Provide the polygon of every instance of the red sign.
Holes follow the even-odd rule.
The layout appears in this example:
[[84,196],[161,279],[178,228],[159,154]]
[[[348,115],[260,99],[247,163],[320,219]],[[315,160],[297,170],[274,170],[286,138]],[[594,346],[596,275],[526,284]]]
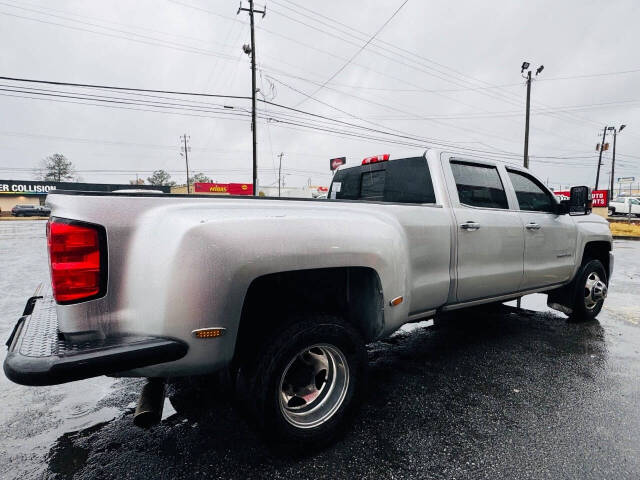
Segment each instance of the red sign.
[[336,158],[330,159],[330,169],[331,171],[336,170],[339,166],[347,164],[346,163],[346,157],[340,157]]
[[253,195],[253,188],[252,184],[244,183],[194,183],[194,188],[196,193],[211,193],[235,195]]
[[[592,193],[592,207],[607,207],[608,194],[608,190],[593,190]],[[570,191],[555,191],[554,193],[562,199],[560,200],[568,200],[570,196]]]

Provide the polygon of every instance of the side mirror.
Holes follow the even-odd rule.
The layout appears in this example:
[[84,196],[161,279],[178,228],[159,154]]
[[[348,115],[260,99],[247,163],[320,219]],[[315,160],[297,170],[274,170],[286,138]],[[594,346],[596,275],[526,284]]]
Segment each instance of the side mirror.
[[592,196],[591,189],[586,186],[576,186],[571,188],[570,193],[570,198],[568,202],[569,214],[572,215],[587,215],[591,213],[592,209]]

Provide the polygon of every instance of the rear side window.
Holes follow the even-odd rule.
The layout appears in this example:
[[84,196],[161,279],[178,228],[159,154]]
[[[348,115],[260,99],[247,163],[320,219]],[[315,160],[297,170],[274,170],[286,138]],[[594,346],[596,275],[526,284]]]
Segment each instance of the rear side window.
[[489,208],[508,209],[508,204],[506,194],[503,185],[496,167],[457,161],[452,161],[451,166],[459,197],[460,203],[471,206]]
[[329,198],[348,200],[359,200],[380,201],[396,203],[435,203],[435,196],[432,182],[426,159],[422,157],[414,157],[383,162],[344,169],[338,171],[335,176],[329,194]]
[[547,191],[532,178],[525,174],[508,169],[508,174],[515,191],[520,210],[529,211],[547,212],[554,213],[556,202]]
[[383,201],[384,199],[384,193],[386,177],[386,172],[383,168],[382,170],[363,172],[360,178],[360,198],[364,200]]

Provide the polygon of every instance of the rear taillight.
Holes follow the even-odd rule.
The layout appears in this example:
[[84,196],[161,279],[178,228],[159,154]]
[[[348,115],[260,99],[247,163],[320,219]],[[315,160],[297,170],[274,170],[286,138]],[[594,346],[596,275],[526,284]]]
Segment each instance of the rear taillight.
[[104,294],[106,275],[106,238],[103,228],[99,226],[65,219],[53,218],[47,223],[47,234],[53,295],[57,303],[64,304],[73,303],[98,297]]

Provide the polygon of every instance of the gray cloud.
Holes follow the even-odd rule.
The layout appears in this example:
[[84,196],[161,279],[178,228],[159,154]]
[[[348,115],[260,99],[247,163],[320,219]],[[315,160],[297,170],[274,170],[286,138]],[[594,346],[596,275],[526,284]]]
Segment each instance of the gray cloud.
[[[372,123],[415,136],[444,140],[468,148],[496,152],[522,153],[525,88],[518,69],[523,59],[546,68],[534,85],[530,155],[533,172],[553,183],[594,183],[597,134],[605,124],[630,126],[619,138],[618,175],[640,174],[640,98],[637,88],[640,72],[586,78],[558,79],[564,77],[640,69],[637,53],[639,10],[635,1],[598,2],[568,1],[515,2],[510,0],[434,2],[411,0],[377,38],[409,52],[390,52],[386,43],[373,42],[321,92],[301,106],[304,110],[375,128]],[[130,2],[4,0],[0,2],[1,74],[7,76],[150,88],[246,95],[250,92],[249,62],[240,45],[249,41],[247,14],[236,15],[237,2],[191,0]],[[10,97],[13,93],[0,91],[0,177],[31,178],[29,170],[43,157],[57,151],[70,157],[86,181],[122,182],[160,167],[174,172],[174,180],[185,181],[177,137],[186,132],[192,138],[191,170],[208,172],[218,181],[251,181],[251,136],[248,118],[215,118],[149,112]],[[277,103],[293,106],[305,98],[295,91],[312,92],[349,58],[401,3],[388,1],[307,3],[300,0],[267,1],[267,17],[257,19],[257,55],[263,74],[257,85],[268,95],[271,81],[275,86]],[[278,152],[283,151],[287,185],[329,182],[328,158],[346,155],[351,165],[368,155],[390,152],[394,157],[421,152],[419,148],[354,139],[264,120],[259,123],[261,184],[274,183]],[[329,28],[327,19],[296,8],[295,3],[342,22],[340,34]],[[207,103],[249,108],[249,102],[207,99]],[[600,185],[608,180],[609,162],[607,157]],[[564,107],[566,111],[541,112]],[[581,157],[561,159],[536,157]]]

